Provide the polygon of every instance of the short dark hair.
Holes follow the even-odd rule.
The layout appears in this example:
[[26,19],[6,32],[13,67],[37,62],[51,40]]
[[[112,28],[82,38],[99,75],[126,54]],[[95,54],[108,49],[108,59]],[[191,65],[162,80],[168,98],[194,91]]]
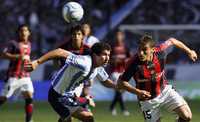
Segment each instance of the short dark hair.
[[92,53],[96,53],[94,54],[99,55],[103,52],[101,51],[107,50],[111,51],[111,48],[109,44],[107,43],[101,42],[97,42],[99,43],[95,43],[91,48]]
[[17,30],[17,34],[21,29],[23,27],[28,27],[29,30],[29,26],[26,24],[20,24],[19,26],[18,24]]
[[140,39],[138,44],[140,45],[144,45],[148,44],[151,46],[149,47],[154,47],[155,46],[155,42],[152,37],[152,36],[145,34],[144,37],[143,35],[141,39]]
[[71,27],[70,33],[73,34],[74,32],[81,31],[83,35],[84,33],[84,32],[81,25],[77,24],[79,25],[75,25]]

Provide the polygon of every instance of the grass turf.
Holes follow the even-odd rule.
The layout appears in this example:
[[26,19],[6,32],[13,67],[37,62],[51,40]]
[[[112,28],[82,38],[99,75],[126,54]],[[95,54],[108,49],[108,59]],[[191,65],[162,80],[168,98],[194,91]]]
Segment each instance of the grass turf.
[[[123,116],[123,115],[118,109],[118,113],[117,116],[112,116],[108,108],[110,102],[97,102],[97,107],[93,109],[93,112],[95,117],[95,121],[98,122],[143,122],[143,116],[138,106],[137,102],[127,102],[126,105],[131,114],[129,115],[131,116]],[[22,102],[9,102],[0,107],[0,122],[23,122],[24,120],[24,112],[23,107],[24,109],[24,103]],[[34,122],[57,122],[58,115],[57,117],[57,115],[52,109],[47,102],[35,102],[34,105],[34,114],[33,119],[34,117]],[[200,100],[194,100],[192,101],[188,101],[189,104],[193,113],[193,117],[192,122],[199,122],[200,120]],[[162,122],[174,122],[175,120],[175,116],[165,111],[162,111]],[[73,122],[78,122],[77,120],[73,120]]]

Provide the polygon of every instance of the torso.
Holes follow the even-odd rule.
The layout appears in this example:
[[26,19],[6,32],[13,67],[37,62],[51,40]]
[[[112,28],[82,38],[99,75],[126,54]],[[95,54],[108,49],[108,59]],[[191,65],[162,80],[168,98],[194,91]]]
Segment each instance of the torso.
[[31,49],[31,45],[28,41],[28,43],[25,43],[13,41],[11,46],[13,47],[7,47],[10,48],[9,51],[9,52],[13,54],[17,54],[25,56],[26,59],[11,60],[10,62],[8,75],[10,76],[8,77],[19,77],[17,78],[25,77],[29,77],[30,74],[24,70],[24,65],[26,65],[26,64],[30,59]]

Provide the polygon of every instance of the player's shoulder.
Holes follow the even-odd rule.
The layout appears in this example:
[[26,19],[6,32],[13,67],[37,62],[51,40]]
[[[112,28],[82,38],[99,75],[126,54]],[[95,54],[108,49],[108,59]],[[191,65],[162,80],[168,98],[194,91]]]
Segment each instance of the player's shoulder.
[[7,43],[7,44],[11,44],[16,45],[19,43],[17,40],[11,39],[13,40],[9,40]]
[[90,71],[92,67],[92,57],[89,55],[80,55],[82,59],[82,65],[84,69],[86,72],[90,72]]
[[84,71],[85,70],[90,70],[90,69],[92,65],[92,57],[89,55],[79,55],[71,54],[75,56],[76,56],[77,60],[79,63],[79,65],[81,65]]
[[10,40],[5,43],[5,47],[10,47],[17,48],[19,44],[18,41],[14,40]]
[[94,41],[99,42],[99,39],[96,37],[92,35],[91,36],[90,34],[89,39]]

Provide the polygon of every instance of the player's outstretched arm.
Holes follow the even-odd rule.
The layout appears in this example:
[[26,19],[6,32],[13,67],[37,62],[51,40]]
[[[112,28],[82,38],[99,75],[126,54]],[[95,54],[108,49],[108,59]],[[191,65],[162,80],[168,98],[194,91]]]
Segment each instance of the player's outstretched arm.
[[25,66],[25,70],[30,72],[31,71],[35,70],[37,67],[39,65],[49,60],[51,60],[55,58],[67,58],[67,56],[71,53],[67,51],[59,48],[54,50],[53,50],[45,54],[38,59],[33,61]]
[[108,79],[102,82],[101,83],[106,87],[110,88],[117,89],[117,86],[116,85],[112,80]]
[[193,50],[192,50],[188,47],[182,42],[174,38],[169,38],[168,40],[172,42],[173,45],[180,49],[181,49],[186,52],[191,60],[196,61],[197,59],[197,53]]
[[151,98],[151,96],[150,92],[143,90],[138,89],[130,84],[126,81],[121,80],[119,79],[117,83],[118,90],[119,89],[124,89],[129,92],[137,95],[140,100],[147,100]]

